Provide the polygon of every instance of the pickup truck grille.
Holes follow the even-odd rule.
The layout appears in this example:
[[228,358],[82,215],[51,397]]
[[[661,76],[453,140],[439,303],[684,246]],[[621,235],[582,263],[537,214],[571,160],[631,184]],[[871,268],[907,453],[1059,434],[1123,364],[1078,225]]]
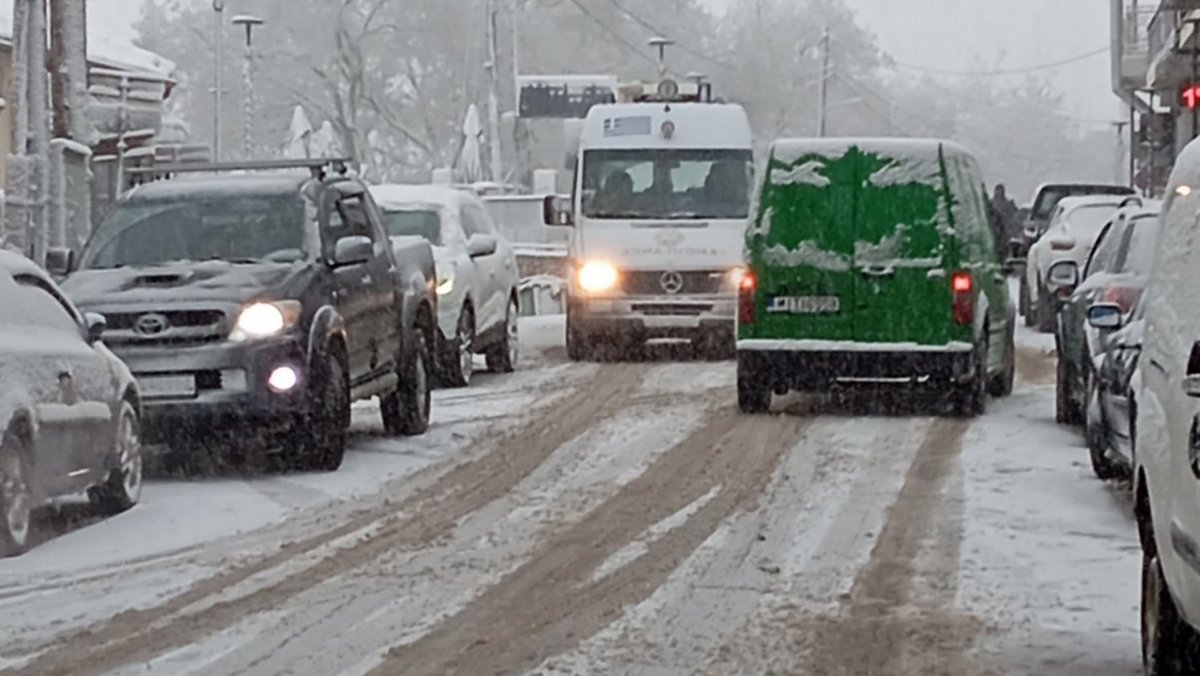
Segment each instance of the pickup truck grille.
[[[673,273],[679,275],[678,280],[666,280],[669,271],[625,271],[622,276],[622,291],[630,295],[660,295],[714,294],[721,292],[727,274],[721,271],[680,271]],[[673,292],[669,290],[671,282],[680,282],[681,286]]]
[[147,344],[181,346],[202,344],[222,339],[227,332],[225,324],[226,312],[215,309],[161,311],[117,312],[105,314],[108,324],[104,339],[111,344]]

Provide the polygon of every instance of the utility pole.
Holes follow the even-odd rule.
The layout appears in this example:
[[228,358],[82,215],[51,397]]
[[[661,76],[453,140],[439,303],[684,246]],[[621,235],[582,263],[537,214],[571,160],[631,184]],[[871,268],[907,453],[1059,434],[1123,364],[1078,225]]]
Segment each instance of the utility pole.
[[828,28],[824,28],[820,45],[821,53],[821,70],[818,105],[818,137],[825,137],[827,133],[828,87],[830,76],[830,32]]
[[212,4],[215,18],[213,39],[214,43],[214,64],[213,125],[213,162],[219,162],[221,157],[221,135],[222,92],[223,42],[223,13],[225,6],[225,0],[213,0]]
[[258,17],[247,15],[234,16],[232,22],[236,25],[243,26],[245,30],[244,73],[244,134],[243,159],[252,159],[253,151],[253,125],[254,103],[253,50],[252,35],[254,27],[264,24],[264,20]]
[[53,113],[53,137],[72,139],[85,145],[91,145],[91,130],[86,114],[87,63],[86,56],[86,3],[69,0],[50,0],[50,46],[48,72],[51,79],[51,97]]
[[500,182],[504,180],[501,152],[499,99],[498,94],[499,67],[498,60],[497,12],[494,0],[486,0],[486,20],[487,30],[489,90],[488,94],[490,170],[493,181]]

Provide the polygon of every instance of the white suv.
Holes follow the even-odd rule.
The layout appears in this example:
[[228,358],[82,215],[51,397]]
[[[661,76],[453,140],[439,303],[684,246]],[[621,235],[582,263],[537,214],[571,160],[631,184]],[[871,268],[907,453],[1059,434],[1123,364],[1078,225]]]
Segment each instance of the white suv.
[[1200,512],[1200,303],[1197,296],[1200,284],[1200,142],[1193,142],[1181,154],[1170,180],[1152,276],[1145,293],[1145,333],[1141,362],[1142,385],[1138,400],[1134,485],[1135,510],[1143,551],[1142,582],[1142,630],[1146,673],[1161,676],[1200,673]]
[[438,358],[440,380],[446,385],[460,387],[469,385],[474,369],[474,354],[484,354],[489,370],[508,373],[515,368],[518,354],[518,290],[519,276],[515,253],[509,241],[498,233],[480,198],[471,191],[446,185],[382,185],[370,187],[372,195],[382,211],[384,224],[393,240],[417,235],[432,243],[437,273],[440,343]]

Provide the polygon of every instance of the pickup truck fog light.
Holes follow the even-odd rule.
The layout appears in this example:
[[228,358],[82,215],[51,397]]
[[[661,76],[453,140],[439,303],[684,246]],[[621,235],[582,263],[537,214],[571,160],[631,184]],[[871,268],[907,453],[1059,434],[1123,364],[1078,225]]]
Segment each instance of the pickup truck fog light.
[[281,366],[274,369],[270,374],[268,380],[269,387],[274,391],[280,393],[288,392],[294,389],[299,383],[299,375],[296,369],[290,366]]

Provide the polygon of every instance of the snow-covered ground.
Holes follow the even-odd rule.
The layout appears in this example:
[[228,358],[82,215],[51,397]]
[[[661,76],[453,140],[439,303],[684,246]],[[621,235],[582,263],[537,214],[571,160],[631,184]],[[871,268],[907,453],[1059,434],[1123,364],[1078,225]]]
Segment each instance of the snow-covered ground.
[[1053,341],[1021,330],[1018,392],[973,422],[924,416],[860,415],[789,399],[786,414],[741,416],[733,405],[734,371],[730,363],[569,364],[564,358],[561,317],[524,318],[522,369],[508,376],[482,376],[469,389],[437,392],[432,431],[418,439],[384,439],[373,406],[355,409],[355,439],[343,470],[331,475],[260,475],[149,482],[143,504],[118,518],[69,526],[67,515],[47,516],[48,539],[22,558],[0,561],[0,667],[26,674],[371,674],[445,673],[616,674],[1024,674],[1117,676],[1138,672],[1138,552],[1126,489],[1093,478],[1080,435],[1053,423]]

